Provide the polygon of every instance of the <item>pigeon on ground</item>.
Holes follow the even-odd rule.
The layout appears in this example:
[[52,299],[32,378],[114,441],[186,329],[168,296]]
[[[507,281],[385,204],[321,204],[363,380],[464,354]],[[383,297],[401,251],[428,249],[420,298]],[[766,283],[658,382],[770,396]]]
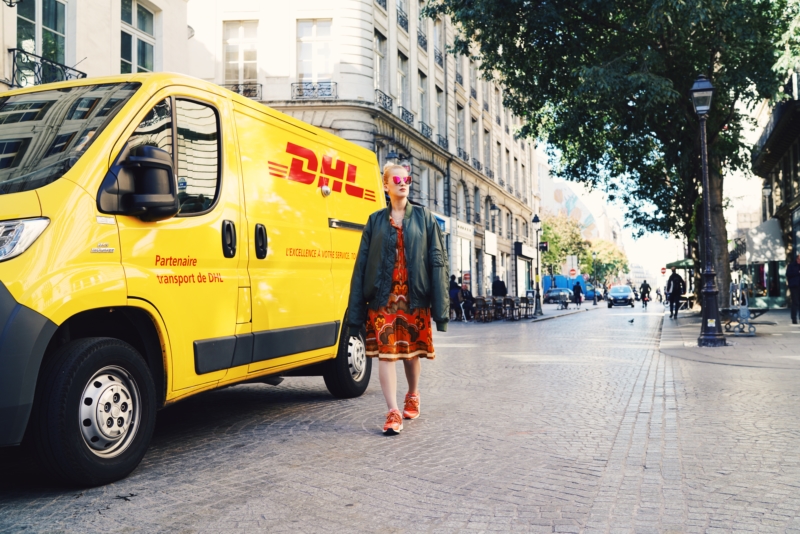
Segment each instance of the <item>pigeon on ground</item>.
[[634,319],[632,319],[628,321],[631,325],[632,324],[634,323]]

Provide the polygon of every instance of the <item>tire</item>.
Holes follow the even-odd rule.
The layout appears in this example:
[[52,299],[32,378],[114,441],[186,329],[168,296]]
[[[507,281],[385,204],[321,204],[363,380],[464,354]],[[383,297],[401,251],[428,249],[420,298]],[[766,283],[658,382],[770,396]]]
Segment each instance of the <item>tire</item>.
[[154,430],[156,413],[156,393],[152,377],[145,361],[133,347],[117,339],[100,337],[75,340],[59,348],[43,369],[39,380],[32,422],[33,439],[38,454],[47,469],[64,482],[82,486],[97,486],[120,480],[130,474],[139,465],[147,450]]
[[330,393],[335,397],[341,399],[354,398],[362,395],[367,389],[371,375],[372,360],[365,355],[365,333],[363,329],[357,337],[348,337],[346,329],[342,334],[336,358],[328,363],[323,374],[324,381]]
[[611,309],[612,308],[612,304],[610,302],[608,305],[608,309]]

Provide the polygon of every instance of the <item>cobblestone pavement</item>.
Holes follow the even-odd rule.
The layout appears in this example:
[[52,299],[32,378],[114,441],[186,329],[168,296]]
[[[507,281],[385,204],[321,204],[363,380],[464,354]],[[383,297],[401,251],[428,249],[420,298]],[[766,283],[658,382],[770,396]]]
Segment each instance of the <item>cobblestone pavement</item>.
[[126,480],[100,488],[80,490],[55,487],[24,450],[0,451],[0,532],[393,532],[521,531],[526,532],[800,532],[800,371],[715,365],[664,356],[657,351],[662,315],[637,308],[580,313],[540,323],[453,324],[449,333],[436,335],[437,360],[423,363],[422,417],[407,423],[402,435],[388,439],[380,434],[384,407],[376,375],[364,397],[339,402],[328,395],[320,378],[288,378],[281,386],[252,385],[235,387],[191,399],[160,412],[154,444],[140,467]]

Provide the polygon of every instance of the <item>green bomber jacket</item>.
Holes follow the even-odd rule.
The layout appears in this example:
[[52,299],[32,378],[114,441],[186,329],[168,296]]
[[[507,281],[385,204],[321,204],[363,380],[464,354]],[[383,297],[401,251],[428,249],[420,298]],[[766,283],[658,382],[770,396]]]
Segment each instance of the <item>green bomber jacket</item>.
[[[441,230],[432,213],[426,208],[412,205],[409,201],[406,207],[403,225],[404,247],[408,273],[410,305],[412,309],[429,308],[439,331],[445,331],[449,320],[448,259]],[[350,336],[356,336],[366,323],[368,309],[376,310],[388,304],[396,255],[397,232],[390,223],[390,207],[372,213],[364,229],[351,281],[347,324]]]

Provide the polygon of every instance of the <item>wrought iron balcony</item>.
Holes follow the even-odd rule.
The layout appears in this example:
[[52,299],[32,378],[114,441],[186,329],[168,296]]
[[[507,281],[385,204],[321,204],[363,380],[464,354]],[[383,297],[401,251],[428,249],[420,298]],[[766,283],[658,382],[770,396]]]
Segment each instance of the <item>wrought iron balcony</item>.
[[417,36],[418,45],[424,50],[426,51],[428,50],[428,46],[427,37],[422,31],[418,29]]
[[375,0],[377,4],[385,10],[387,9],[387,0]]
[[501,125],[501,121],[500,116],[496,116],[495,118],[496,122],[497,125]]
[[434,47],[434,58],[436,63],[441,67],[443,67],[444,59],[442,52],[436,47]]
[[384,93],[379,89],[375,89],[376,99],[376,105],[392,114],[393,111],[393,99]]
[[437,134],[437,144],[441,147],[446,150],[449,150],[449,142],[448,138],[439,134]]
[[408,18],[406,13],[399,6],[397,9],[397,13],[398,25],[408,33]]
[[428,138],[426,139],[431,139],[432,133],[432,127],[421,121],[420,121],[419,125],[420,131],[424,137]]
[[14,48],[8,50],[12,55],[12,66],[11,87],[26,87],[62,81],[86,78],[88,74],[23,50]]
[[502,177],[500,178],[499,179],[499,184],[501,187],[505,186],[505,183]]
[[480,161],[475,158],[472,158],[471,162],[473,167],[474,168],[479,171],[483,170],[482,169],[482,166]]
[[468,152],[465,151],[462,147],[458,147],[457,149],[457,153],[458,157],[462,159],[463,161],[468,162],[470,160]]
[[522,196],[521,191],[517,190],[515,191],[515,195],[518,199],[522,199]]
[[320,82],[316,83],[310,82],[300,82],[298,83],[292,83],[292,99],[334,99],[338,98],[337,82]]
[[485,170],[485,173],[487,177],[493,180],[494,178],[494,174],[493,170],[487,167]]
[[470,89],[470,94],[472,98],[477,100],[477,92],[476,88],[472,87]]
[[473,216],[473,222],[478,223],[482,222],[481,221],[481,218],[479,213],[474,213]]
[[505,129],[505,133],[507,134],[511,133],[509,131],[509,128],[507,124],[506,124],[504,128]]
[[484,111],[488,112],[489,110],[489,105],[487,101],[484,101],[482,106]]
[[455,76],[456,80],[456,84],[457,83],[463,87],[463,77],[461,73],[456,72]]
[[399,106],[398,109],[400,117],[404,122],[413,127],[414,121],[414,116],[412,112],[401,106]]
[[[232,91],[237,94],[251,98],[254,100],[261,100],[261,83],[229,83],[221,86]],[[294,92],[293,88],[292,92]]]

